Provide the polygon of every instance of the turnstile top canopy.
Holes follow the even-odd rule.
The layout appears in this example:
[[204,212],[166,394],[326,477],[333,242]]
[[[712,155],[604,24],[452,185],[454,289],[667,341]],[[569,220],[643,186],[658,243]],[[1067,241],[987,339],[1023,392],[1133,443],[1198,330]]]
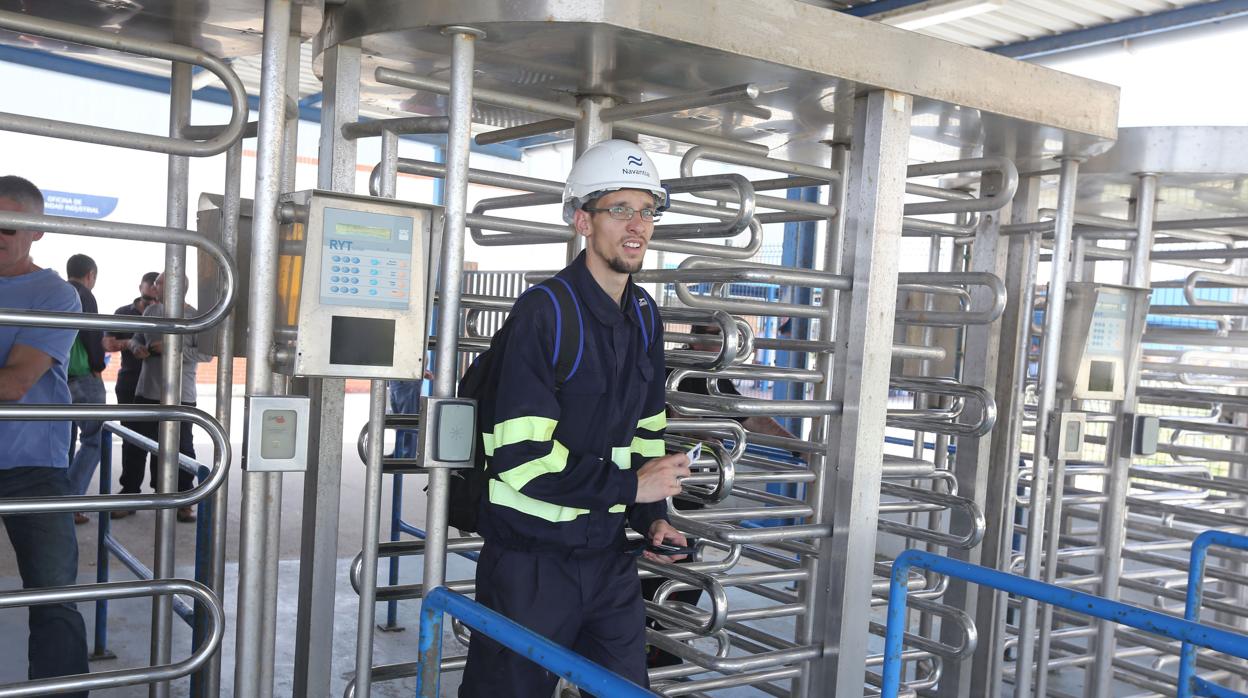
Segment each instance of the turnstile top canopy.
[[[261,50],[264,7],[264,0],[36,0],[0,0],[0,10],[8,11],[65,22],[90,28],[110,30],[124,36],[193,46],[221,58],[234,58],[259,54]],[[97,54],[100,49],[0,31],[0,44],[71,54]],[[301,36],[310,37],[321,27],[323,0],[293,0],[300,7],[299,30]]]
[[[757,103],[771,112],[770,116],[732,105],[694,109],[650,121],[766,144],[779,156],[805,160],[813,145],[832,136],[836,92],[870,87],[891,89],[915,96],[914,136],[963,152],[977,151],[1014,157],[1022,169],[1058,154],[1091,156],[1106,149],[1116,135],[1119,89],[1108,85],[791,0],[421,0],[353,0],[328,21],[317,49],[359,39],[365,56],[363,101],[399,112],[440,113],[442,98],[370,82],[374,67],[383,66],[444,79],[449,77],[450,40],[439,31],[447,25],[468,25],[487,32],[476,48],[477,86],[570,103],[576,94],[598,93],[633,102],[752,82],[764,90]],[[478,122],[511,127],[545,118],[509,109],[475,109]]]
[[1087,161],[1080,169],[1078,203],[1080,212],[1114,216],[1124,216],[1134,182],[1140,173],[1158,174],[1158,219],[1248,215],[1248,128],[1220,126],[1157,126],[1121,128],[1117,142],[1106,152]]

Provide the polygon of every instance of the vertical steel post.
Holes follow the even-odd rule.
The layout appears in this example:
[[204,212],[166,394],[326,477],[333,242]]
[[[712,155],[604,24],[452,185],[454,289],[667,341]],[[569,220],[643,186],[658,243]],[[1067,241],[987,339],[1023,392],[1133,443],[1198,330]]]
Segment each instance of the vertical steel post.
[[844,405],[841,413],[831,418],[825,454],[828,460],[813,501],[819,522],[832,524],[832,537],[819,540],[819,554],[803,559],[813,574],[808,615],[824,645],[824,658],[812,667],[809,679],[797,692],[808,696],[859,695],[864,691],[868,627],[874,563],[897,279],[912,97],[882,89],[859,98],[856,103],[850,173],[845,210],[846,234],[843,243],[842,273],[852,276],[853,290],[839,295],[838,322],[834,337],[832,398]]
[[[166,225],[172,228],[185,229],[187,224],[189,177],[189,161],[187,157],[170,155],[168,159]],[[167,244],[165,248],[164,293],[162,300],[166,317],[182,317],[186,283],[185,246]],[[171,419],[159,422],[157,492],[177,492],[179,465],[179,423]],[[168,508],[157,509],[152,573],[154,579],[172,578],[175,571],[175,510]],[[183,336],[165,334],[162,338],[162,405],[181,405]],[[191,65],[174,62],[171,72],[169,129],[171,137],[178,137],[189,122],[191,106]],[[159,595],[152,598],[151,660],[153,665],[169,664],[171,657],[172,629],[172,596]],[[163,698],[169,695],[168,681],[149,684],[149,697]]]
[[[337,571],[345,381],[335,378],[300,378],[300,390],[311,400],[309,462],[304,478],[297,623],[296,628],[293,691],[294,696],[329,696],[332,667]],[[341,125],[357,121],[361,50],[354,44],[338,44],[326,50],[323,57],[323,101],[319,149],[318,188],[353,194],[356,186],[357,141],[341,138]],[[326,8],[327,14],[342,12],[342,7]]]
[[[281,168],[286,122],[285,108],[288,46],[292,12],[291,0],[266,0],[262,54],[262,77],[259,114],[248,321],[247,364],[247,396],[271,395],[273,385],[272,358],[276,302],[272,289],[276,281],[279,237],[278,203],[282,179]],[[240,698],[260,698],[273,688],[263,686],[265,663],[272,664],[274,647],[265,643],[265,626],[276,625],[276,607],[268,605],[265,590],[269,578],[277,574],[277,551],[268,551],[267,508],[280,506],[271,499],[270,479],[263,473],[243,473],[242,492],[234,694]],[[254,436],[246,433],[245,441]]]
[[[452,38],[452,67],[447,152],[445,232],[442,241],[442,253],[440,265],[438,323],[434,381],[432,394],[437,397],[453,397],[456,389],[460,306],[467,199],[473,76],[476,40],[484,37],[484,32],[468,27],[453,26],[443,30]],[[436,468],[429,471],[426,523],[427,534],[424,561],[424,589],[431,589],[444,583],[447,535],[449,474],[445,470]],[[374,540],[372,565],[365,559],[365,572],[376,578],[376,544]],[[425,667],[432,672],[439,671],[438,662],[426,662]],[[436,686],[436,677],[427,676],[424,686]],[[357,678],[357,694],[366,683]]]
[[[835,126],[836,139],[831,145],[830,168],[840,174],[839,180],[830,183],[828,203],[836,207],[838,214],[828,221],[822,264],[822,270],[834,273],[840,273],[845,229],[845,213],[852,118],[841,118]],[[825,290],[820,302],[826,314],[819,319],[817,336],[820,342],[830,343],[834,335],[841,292]],[[826,401],[833,400],[833,355],[829,352],[821,352],[816,357],[816,368],[824,378],[815,388],[813,399]],[[808,467],[817,474],[817,480],[806,487],[806,498],[810,503],[821,501],[828,461],[827,452],[808,454]],[[802,613],[796,619],[795,638],[798,645],[810,645],[822,640],[816,634],[824,631],[809,613]],[[832,418],[825,416],[812,421],[810,438],[817,443],[827,443],[832,426]],[[803,695],[809,684],[812,668],[811,663],[803,663],[802,673],[794,682],[793,695]],[[813,602],[811,583],[803,582],[798,585],[799,600],[809,608]],[[853,101],[843,100],[836,104],[837,114],[853,113]],[[813,556],[805,562],[813,580],[820,563]]]
[[[1044,538],[1043,532],[1049,483],[1048,437],[1051,417],[1054,412],[1066,291],[1069,268],[1079,159],[1065,157],[1060,159],[1060,177],[1050,281],[1047,292],[1044,319],[1044,334],[1041,357],[1039,394],[1033,450],[1033,477],[1028,505],[1025,575],[1033,580],[1040,577]],[[1032,598],[1023,598],[1020,614],[1018,655],[1016,667],[1015,698],[1027,698],[1031,695],[1033,666],[1035,653],[1036,603]],[[1061,489],[1062,483],[1057,482],[1055,486]]]
[[[981,438],[959,438],[953,465],[959,496],[971,499],[983,511],[986,507],[992,490],[989,483],[993,452],[993,442],[1001,439],[1001,431],[995,431]],[[987,325],[970,325],[965,330],[963,367],[960,382],[992,390],[998,379],[998,360],[1003,323],[998,321]],[[985,212],[981,216],[971,248],[970,271],[990,273],[1004,280],[1007,275],[1009,240],[999,234],[1001,217],[1009,214],[1008,207],[999,212]],[[945,661],[938,692],[940,698],[964,698],[970,695],[974,684],[971,660],[960,662]],[[962,610],[978,621],[979,589],[960,580],[951,580],[943,603]],[[975,564],[983,564],[985,547],[983,543],[971,550],[950,550],[948,556]],[[1002,175],[985,174],[981,182],[981,196],[999,194],[1003,183]],[[980,285],[972,288],[971,307],[991,307],[990,290]],[[941,623],[941,640],[955,647],[962,635],[952,623]],[[969,421],[974,422],[980,417],[981,405],[971,403],[967,408]]]
[[[612,123],[602,121],[601,112],[614,104],[614,100],[606,96],[593,94],[581,96],[578,100],[578,106],[582,112],[582,119],[575,124],[574,133],[574,159],[578,157],[595,144],[612,138],[613,132]],[[580,235],[574,235],[567,243],[566,263],[571,263],[584,248],[585,238]],[[597,84],[600,77],[600,66],[596,64],[591,66],[589,80],[591,84]]]
[[[989,469],[984,507],[986,530],[981,549],[981,564],[992,569],[1008,571],[1013,552],[1015,501],[1020,463],[1024,400],[1036,282],[1038,271],[1039,233],[1010,236],[1004,277],[1010,302],[1003,311],[997,357],[994,397],[998,407],[998,419],[992,443],[991,462],[997,466]],[[980,638],[972,661],[972,686],[981,687],[982,695],[993,698],[1000,695],[1004,657],[1008,597],[1004,594],[979,594],[974,614]],[[1040,178],[1021,178],[1011,208],[1011,223],[1032,223],[1038,214]]]
[[[1115,425],[1107,444],[1107,461],[1111,466],[1105,488],[1107,502],[1101,510],[1099,545],[1104,551],[1101,561],[1100,596],[1112,600],[1118,600],[1120,578],[1122,571],[1122,550],[1126,541],[1126,498],[1129,487],[1129,471],[1132,460],[1131,444],[1121,442],[1121,430],[1131,428],[1126,422],[1137,410],[1136,391],[1139,381],[1141,347],[1137,335],[1135,350],[1128,356],[1124,371],[1126,378],[1123,399],[1115,411]],[[1150,255],[1153,245],[1153,226],[1157,194],[1157,176],[1150,174],[1141,174],[1136,181],[1134,206],[1137,237],[1134,241],[1129,269],[1129,285],[1140,288],[1149,288],[1151,271]],[[1116,624],[1108,621],[1096,621],[1097,632],[1094,636],[1094,665],[1085,687],[1085,695],[1089,698],[1111,695]],[[1142,334],[1143,327],[1135,329]]]
[[[226,152],[225,189],[221,214],[221,245],[231,258],[236,258],[241,204],[242,144],[241,139]],[[218,359],[215,393],[216,397],[214,416],[220,424],[229,425],[232,416],[234,323],[235,314],[232,310],[224,319],[218,329],[216,352]],[[228,479],[213,494],[211,500],[214,517],[212,521],[209,578],[209,586],[220,599],[224,599],[228,500],[229,492]],[[200,695],[210,698],[221,695],[221,652],[216,652],[200,675]],[[201,615],[197,615],[197,636],[202,637],[205,630]]]

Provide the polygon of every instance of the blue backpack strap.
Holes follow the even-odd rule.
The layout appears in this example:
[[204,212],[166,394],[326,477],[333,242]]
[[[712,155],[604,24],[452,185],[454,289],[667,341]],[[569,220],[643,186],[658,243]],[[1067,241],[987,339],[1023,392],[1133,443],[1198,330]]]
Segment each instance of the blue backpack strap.
[[[643,333],[643,340],[647,349],[651,349],[655,341],[661,337],[661,327],[658,321],[658,313],[655,300],[639,286],[635,284],[630,284],[634,291],[635,301],[634,306],[638,321]],[[645,316],[648,320],[643,317],[641,306],[646,307]]]
[[555,276],[539,285],[550,297],[555,306],[557,322],[557,333],[552,364],[555,369],[556,389],[560,387],[576,373],[583,357],[583,341],[584,327],[579,301],[571,286],[565,279]]

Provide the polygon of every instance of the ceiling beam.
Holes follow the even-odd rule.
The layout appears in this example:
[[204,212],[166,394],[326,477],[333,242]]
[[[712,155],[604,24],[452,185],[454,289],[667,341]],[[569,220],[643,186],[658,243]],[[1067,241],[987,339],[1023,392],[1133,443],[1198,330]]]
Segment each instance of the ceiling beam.
[[989,51],[1017,59],[1030,59],[1147,36],[1220,22],[1248,16],[1248,0],[1214,0],[1212,1],[1054,35],[991,48]]

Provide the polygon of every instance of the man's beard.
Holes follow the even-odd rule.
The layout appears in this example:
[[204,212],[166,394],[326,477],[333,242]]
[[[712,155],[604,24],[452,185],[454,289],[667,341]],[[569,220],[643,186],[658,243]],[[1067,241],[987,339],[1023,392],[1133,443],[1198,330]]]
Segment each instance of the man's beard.
[[638,260],[631,268],[628,263],[619,256],[614,256],[607,260],[608,265],[611,270],[617,273],[624,274],[631,274],[639,272],[642,266],[643,260]]

